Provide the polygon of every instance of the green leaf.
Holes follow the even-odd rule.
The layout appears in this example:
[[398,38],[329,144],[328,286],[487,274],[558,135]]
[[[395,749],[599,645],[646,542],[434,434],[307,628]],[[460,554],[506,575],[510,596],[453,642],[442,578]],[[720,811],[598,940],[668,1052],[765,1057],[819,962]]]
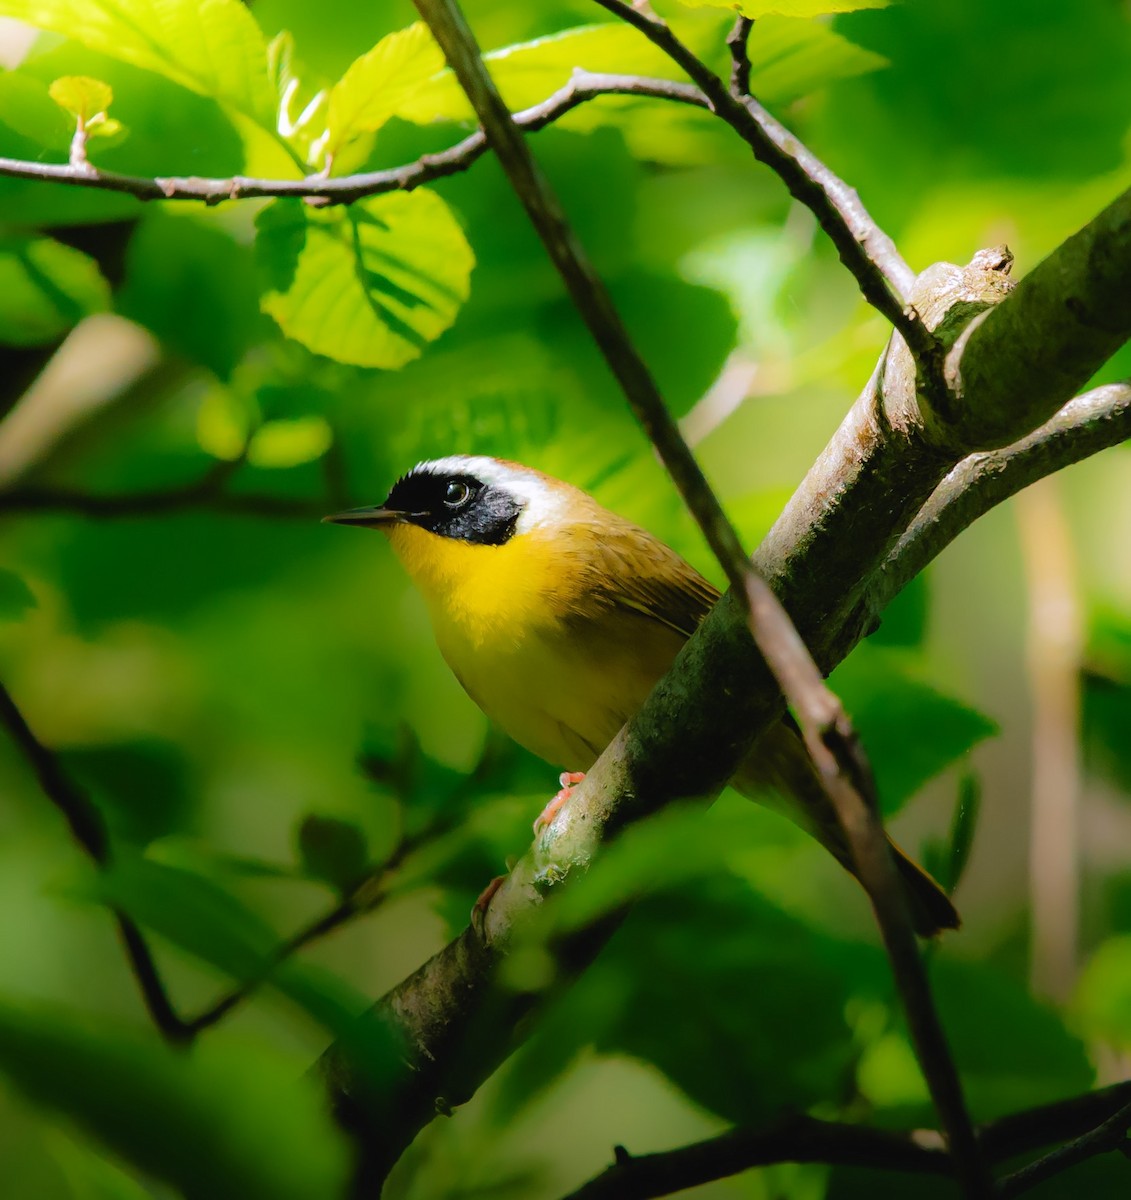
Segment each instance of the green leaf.
[[[670,59],[626,25],[619,23],[583,26],[489,52],[483,57],[507,105],[516,111],[544,100],[550,93],[566,84],[576,67],[595,72],[635,73],[669,78],[680,76]],[[475,115],[451,70],[442,70],[442,57],[431,81],[400,97],[397,115],[423,124],[438,119],[467,120]]]
[[99,80],[86,76],[64,76],[52,82],[48,90],[50,97],[65,110],[72,114],[85,124],[98,114],[105,114],[113,100],[113,91],[109,85]]
[[248,8],[237,0],[0,0],[0,15],[12,17],[72,39],[92,49],[162,75],[194,91],[225,102],[266,127],[274,128],[275,98],[268,81],[266,43]]
[[192,1055],[172,1051],[155,1040],[129,1036],[108,1022],[96,1023],[62,1011],[28,1012],[0,1003],[0,1068],[29,1099],[67,1118],[137,1169],[174,1187],[190,1200],[307,1200],[312,1196],[341,1196],[348,1170],[347,1150],[315,1088],[276,1059],[225,1044],[220,1048],[199,1047]]
[[248,462],[254,466],[265,468],[288,468],[320,458],[330,448],[334,435],[325,419],[316,414],[290,419],[272,420],[264,423],[252,434],[247,453]]
[[31,609],[37,607],[37,600],[22,578],[12,570],[0,567],[0,621],[15,621],[20,619]]
[[258,409],[253,399],[238,389],[217,384],[206,392],[197,411],[196,434],[198,443],[205,452],[222,461],[235,461],[243,455],[252,431],[258,421]]
[[274,957],[281,941],[269,925],[228,891],[196,873],[136,855],[121,854],[96,880],[96,893],[101,902],[124,910],[140,923],[238,982],[264,979],[333,1033],[350,1034],[355,1016],[367,1006],[367,1000],[337,978],[291,957],[277,965]]
[[989,1120],[1016,1109],[1051,1102],[1089,1089],[1095,1075],[1082,1040],[1068,1031],[1060,1014],[1031,996],[1023,984],[992,966],[940,958],[932,967],[932,982],[940,1014],[976,1120]]
[[896,813],[919,788],[949,765],[962,759],[977,743],[997,732],[997,724],[976,710],[943,693],[919,677],[919,665],[915,655],[865,644],[858,648],[832,675],[829,683],[841,699],[860,734],[874,769],[884,814]]
[[366,836],[357,824],[332,817],[312,814],[303,819],[298,830],[298,848],[305,873],[313,878],[327,882],[340,893],[345,894],[354,888],[366,874],[370,859]]
[[444,202],[433,193],[420,189],[408,194],[396,193],[356,203],[348,208],[314,212],[299,201],[276,201],[259,215],[257,247],[268,285],[260,303],[286,334],[317,353],[360,366],[398,368],[420,355],[425,345],[449,328],[469,292],[473,255],[459,225]]
[[[831,1094],[855,1054],[844,1014],[854,975],[876,976],[881,962],[874,949],[838,943],[777,910],[732,877],[718,873],[693,887],[647,899],[638,905],[586,978],[585,986],[603,990],[604,1026],[583,1031],[601,1050],[626,1052],[655,1063],[696,1102],[732,1121],[761,1121],[784,1108],[803,1107]],[[691,1003],[695,1008],[695,1020],[680,1019]],[[772,1086],[750,1086],[758,1081],[772,1081]]]
[[426,26],[418,22],[383,38],[369,51],[354,61],[340,81],[331,89],[328,102],[326,155],[331,161],[345,144],[362,133],[378,131],[392,115],[401,115],[406,102],[411,105],[422,84],[444,68],[443,54]]
[[48,238],[0,237],[0,342],[18,346],[42,345],[58,339],[86,315],[108,309],[110,297],[109,289],[94,260],[76,250]]
[[1092,1039],[1109,1043],[1122,1049],[1131,1048],[1131,934],[1108,937],[1095,951],[1081,973],[1074,1001],[1074,1008],[1084,1032]]
[[131,237],[127,253],[126,277],[118,297],[118,311],[152,331],[163,343],[192,361],[202,364],[222,379],[229,379],[239,361],[267,325],[259,310],[252,251],[211,218],[213,214],[175,214],[163,209],[148,209]]
[[971,772],[961,777],[948,837],[945,842],[941,839],[933,838],[924,843],[922,854],[923,865],[948,894],[952,894],[959,884],[967,866],[981,808],[981,786],[979,778]]

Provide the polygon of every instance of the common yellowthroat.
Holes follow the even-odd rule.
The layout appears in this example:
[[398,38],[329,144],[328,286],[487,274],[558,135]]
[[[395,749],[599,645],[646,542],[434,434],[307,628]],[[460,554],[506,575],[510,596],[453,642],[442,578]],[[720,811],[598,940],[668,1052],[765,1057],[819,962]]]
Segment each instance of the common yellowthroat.
[[[569,770],[587,770],[668,669],[678,651],[720,596],[717,590],[673,550],[643,529],[605,509],[583,491],[528,467],[488,457],[454,456],[420,463],[395,483],[383,505],[336,514],[327,521],[381,529],[426,601],[440,651],[469,697],[514,740],[546,761]],[[731,782],[741,791],[762,799],[768,786],[787,798],[789,815],[816,838],[851,872],[851,861],[834,814],[796,729],[783,719],[760,739]],[[954,906],[934,880],[900,851],[895,853],[917,931],[925,937],[960,924]],[[570,773],[562,777],[563,785],[581,776]]]

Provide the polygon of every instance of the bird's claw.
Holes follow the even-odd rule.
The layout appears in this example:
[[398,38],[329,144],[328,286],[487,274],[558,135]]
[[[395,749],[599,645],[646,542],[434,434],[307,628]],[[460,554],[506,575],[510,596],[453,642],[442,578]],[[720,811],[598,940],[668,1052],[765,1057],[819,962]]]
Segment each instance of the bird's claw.
[[539,836],[543,830],[551,824],[561,809],[569,799],[575,786],[581,783],[585,778],[585,772],[562,772],[559,777],[560,789],[545,807],[533,824],[533,830],[535,837]]

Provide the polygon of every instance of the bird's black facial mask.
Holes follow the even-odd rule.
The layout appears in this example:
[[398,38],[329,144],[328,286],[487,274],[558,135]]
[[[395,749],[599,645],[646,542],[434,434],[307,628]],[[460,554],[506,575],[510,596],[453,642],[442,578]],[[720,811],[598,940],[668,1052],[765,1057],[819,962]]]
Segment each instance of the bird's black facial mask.
[[414,470],[397,481],[382,507],[402,513],[402,519],[438,535],[484,545],[501,546],[513,536],[522,505],[507,491],[466,474],[436,473],[426,470]]

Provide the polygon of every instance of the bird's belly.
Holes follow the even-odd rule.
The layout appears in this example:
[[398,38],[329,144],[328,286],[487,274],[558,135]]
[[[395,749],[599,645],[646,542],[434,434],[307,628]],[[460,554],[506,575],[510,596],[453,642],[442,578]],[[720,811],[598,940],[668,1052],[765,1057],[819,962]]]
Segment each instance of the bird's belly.
[[675,641],[659,654],[641,655],[640,637],[610,647],[603,638],[600,645],[585,644],[591,640],[526,632],[519,641],[500,640],[499,644],[471,644],[450,627],[437,629],[439,648],[464,689],[489,718],[518,743],[551,764],[571,770],[587,770],[625,722],[640,707],[657,678],[665,672],[679,644]]

